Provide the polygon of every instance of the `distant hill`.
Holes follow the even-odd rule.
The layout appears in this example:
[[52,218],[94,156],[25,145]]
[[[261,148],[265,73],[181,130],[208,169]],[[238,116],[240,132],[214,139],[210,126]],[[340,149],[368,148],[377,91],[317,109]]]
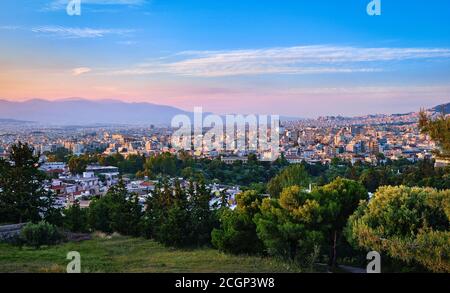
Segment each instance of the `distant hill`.
[[178,114],[191,114],[175,107],[145,103],[130,103],[113,100],[103,100],[97,101],[75,98],[62,100],[52,101],[37,99],[30,100],[23,102],[16,102],[4,100],[0,100],[0,118],[11,120],[31,120],[41,123],[67,125],[83,125],[103,123],[114,124],[169,124],[174,116]]
[[440,113],[442,113],[443,110],[445,114],[450,114],[450,103],[445,103],[447,104],[442,104],[435,107],[430,110]]
[[32,123],[32,121],[26,121],[11,119],[4,119],[0,118],[0,123],[9,124],[19,124]]

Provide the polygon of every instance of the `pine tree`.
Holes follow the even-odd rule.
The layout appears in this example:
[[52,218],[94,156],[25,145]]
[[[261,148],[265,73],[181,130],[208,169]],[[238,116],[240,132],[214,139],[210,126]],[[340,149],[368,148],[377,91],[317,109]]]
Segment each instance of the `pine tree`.
[[53,207],[54,201],[54,197],[50,191],[45,190],[44,186],[45,174],[39,170],[38,157],[33,155],[33,148],[26,144],[19,143],[12,146],[12,150],[8,161],[0,160],[0,222],[22,223],[29,221],[37,222],[50,216],[56,219],[57,212]]
[[438,117],[437,119],[433,120],[423,111],[421,111],[419,119],[419,127],[422,133],[428,134],[431,138],[433,140],[438,144],[439,148],[436,152],[436,155],[441,158],[450,159],[450,117],[443,114]]
[[77,200],[73,205],[64,211],[64,228],[70,231],[75,232],[87,232],[88,230],[87,215],[88,210],[86,209],[82,209],[79,204]]
[[190,211],[191,221],[191,236],[193,243],[198,246],[203,245],[210,243],[211,233],[213,228],[214,220],[214,214],[210,206],[210,204],[212,197],[210,190],[208,190],[203,180],[200,180],[200,182],[196,184],[196,188],[194,194],[190,197],[191,207]]
[[124,235],[138,236],[141,234],[142,216],[142,208],[136,195],[129,193],[123,181],[120,181],[118,185],[111,188],[104,197],[94,200],[91,204],[89,210],[89,222],[92,228],[108,233],[114,232],[118,232]]

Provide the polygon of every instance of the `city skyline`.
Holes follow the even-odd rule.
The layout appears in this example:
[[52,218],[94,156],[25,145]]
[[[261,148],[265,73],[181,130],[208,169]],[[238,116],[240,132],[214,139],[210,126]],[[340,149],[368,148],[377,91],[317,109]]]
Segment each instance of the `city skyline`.
[[357,116],[373,113],[406,113],[448,102],[450,98],[450,3],[443,1],[431,1],[426,7],[409,1],[382,1],[382,16],[367,16],[366,6],[369,1],[319,1],[312,3],[305,1],[196,1],[94,0],[82,0],[82,16],[68,16],[65,10],[65,1],[4,1],[0,14],[0,35],[4,43],[0,50],[0,99],[22,101],[35,98],[51,100],[79,97],[91,100],[113,99],[129,102],[144,102],[173,106],[190,112],[196,105],[214,113],[265,113],[308,118],[329,115]]

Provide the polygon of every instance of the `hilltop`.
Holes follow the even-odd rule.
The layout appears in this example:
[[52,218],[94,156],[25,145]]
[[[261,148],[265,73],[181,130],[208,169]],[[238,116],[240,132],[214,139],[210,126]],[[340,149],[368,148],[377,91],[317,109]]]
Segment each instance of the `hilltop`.
[[444,112],[444,114],[450,114],[450,103],[445,103],[447,104],[443,104],[436,106],[430,110],[440,113]]

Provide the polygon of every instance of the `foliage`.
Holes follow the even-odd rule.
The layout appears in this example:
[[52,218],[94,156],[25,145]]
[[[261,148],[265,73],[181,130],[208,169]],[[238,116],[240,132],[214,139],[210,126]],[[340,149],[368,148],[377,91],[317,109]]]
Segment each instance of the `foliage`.
[[188,197],[184,190],[182,190],[178,182],[174,183],[176,188],[172,189],[167,181],[164,181],[162,189],[158,188],[149,200],[146,213],[152,219],[151,226],[152,231],[151,236],[158,241],[169,246],[188,246],[190,242],[189,228],[190,224],[189,206]]
[[60,242],[63,238],[63,236],[54,225],[52,225],[44,221],[42,221],[36,224],[30,223],[24,226],[21,231],[20,237],[22,243],[33,247],[38,248],[43,245],[54,245]]
[[9,161],[0,160],[0,222],[20,223],[30,221],[36,222],[49,217],[56,218],[58,212],[53,208],[54,198],[51,192],[44,189],[45,174],[38,170],[38,157],[33,155],[33,149],[26,144],[19,143],[12,146],[12,150],[10,156]]
[[155,156],[148,158],[145,164],[145,169],[149,174],[158,175],[172,176],[176,175],[177,171],[177,165],[176,167],[177,160],[176,156],[174,156],[169,153],[163,153],[163,154]]
[[165,153],[151,157],[147,159],[143,170],[138,173],[141,178],[145,175],[155,179],[166,176],[180,176],[186,179],[194,178],[197,182],[201,177],[207,182],[219,182],[223,184],[240,185],[247,186],[253,183],[260,183],[267,182],[288,164],[285,160],[279,159],[273,162],[262,162],[250,158],[246,165],[241,162],[237,162],[233,164],[226,164],[219,159],[195,159],[184,151],[180,151],[176,156],[169,153]]
[[88,217],[88,209],[84,209],[80,208],[79,202],[75,202],[75,203],[64,211],[64,220],[63,224],[64,228],[70,231],[75,232],[89,232]]
[[50,152],[44,153],[46,156],[48,161],[51,162],[68,162],[69,157],[71,153],[69,150],[63,147],[58,147],[55,152]]
[[337,249],[341,242],[341,236],[348,219],[356,209],[360,201],[368,198],[366,189],[359,183],[350,179],[337,178],[331,183],[313,190],[312,195],[318,203],[320,207],[320,216],[322,220],[322,225],[321,229],[325,231],[328,240],[329,254],[329,261],[331,266],[336,266],[337,258]]
[[440,115],[437,119],[433,120],[423,111],[420,111],[419,126],[422,133],[426,133],[430,136],[432,140],[436,141],[440,148],[437,152],[438,156],[445,158],[450,158],[450,116]]
[[309,184],[310,180],[309,176],[305,169],[304,165],[295,164],[297,165],[292,165],[286,168],[279,174],[270,180],[267,187],[269,194],[273,197],[278,197],[284,188],[296,185],[305,187]]
[[413,264],[418,263],[431,271],[440,272],[450,272],[450,234],[449,230],[450,224],[450,190],[440,191],[429,188],[413,188],[401,186],[397,187],[381,187],[369,202],[363,202],[353,216],[350,217],[346,231],[346,235],[350,242],[360,247],[385,253],[390,257]]
[[220,219],[220,228],[212,230],[212,244],[217,248],[222,251],[238,254],[242,253],[251,254],[259,253],[263,251],[263,245],[256,233],[256,226],[254,222],[254,217],[259,211],[262,200],[262,196],[255,191],[251,190],[236,195],[237,206],[235,210],[232,210],[227,208],[222,210],[219,217]]
[[322,221],[319,204],[309,193],[302,191],[298,185],[284,188],[279,199],[271,198],[265,198],[262,203],[260,213],[256,215],[255,219],[258,237],[262,240],[269,254],[279,256],[300,262],[312,251],[314,251],[314,247],[323,243],[324,235],[320,228]]
[[195,183],[191,181],[188,188],[182,188],[179,182],[175,180],[173,188],[165,178],[156,188],[151,197],[148,197],[145,221],[146,225],[145,233],[147,237],[150,237],[166,245],[173,246],[198,246],[205,245],[210,243],[210,237],[215,221],[215,214],[210,206],[211,194],[203,182]]
[[261,209],[261,213],[256,216],[257,231],[260,238],[264,243],[269,253],[302,262],[309,256],[314,255],[318,249],[328,248],[330,265],[335,265],[337,257],[337,247],[340,242],[340,236],[347,219],[357,207],[360,200],[367,197],[367,193],[362,185],[352,180],[338,178],[331,183],[315,189],[310,193],[306,192],[296,185],[284,188],[280,195],[279,199],[273,198],[264,199]]
[[425,159],[414,163],[404,159],[393,161],[388,159],[386,162],[375,166],[363,163],[352,165],[346,163],[330,164],[326,170],[318,177],[313,178],[317,185],[324,185],[339,177],[355,180],[361,182],[369,192],[374,192],[381,186],[395,186],[399,185],[427,187],[433,187],[439,189],[450,189],[450,167],[443,168],[439,167],[435,167],[433,160]]
[[[104,166],[109,165],[118,167],[122,174],[135,174],[139,178],[147,177],[153,179],[159,179],[165,176],[174,177],[181,177],[195,181],[204,180],[209,183],[214,182],[229,185],[239,185],[248,190],[257,190],[261,192],[268,192],[273,196],[278,196],[283,188],[295,183],[305,187],[310,183],[320,186],[327,184],[339,177],[345,178],[361,182],[369,192],[375,192],[378,187],[386,185],[400,185],[430,187],[441,189],[450,189],[450,167],[444,168],[435,168],[433,160],[420,160],[417,164],[404,159],[394,161],[385,158],[379,165],[373,166],[368,163],[358,162],[352,165],[350,162],[334,158],[330,164],[309,164],[305,162],[290,166],[282,156],[274,162],[266,162],[251,160],[246,164],[239,162],[232,164],[226,164],[219,159],[195,159],[183,150],[176,155],[165,153],[147,158],[139,155],[131,155],[125,159],[122,154],[118,153],[108,156],[85,155],[78,157],[71,157],[73,162],[68,165],[76,173],[82,173],[88,164],[97,163]],[[296,169],[298,172],[287,171],[287,169]],[[264,186],[267,182],[267,190]]]
[[85,173],[86,168],[90,161],[88,157],[89,156],[72,156],[69,160],[68,165],[69,169],[72,174],[82,174],[84,171]]
[[121,174],[135,174],[140,171],[142,171],[144,167],[145,157],[142,155],[138,155],[134,154],[130,155],[126,158],[120,153],[116,153],[106,157],[99,157],[98,163],[103,166],[113,166],[118,167]]
[[92,229],[102,231],[108,233],[117,232],[125,235],[140,236],[142,227],[141,224],[142,208],[138,200],[137,196],[128,192],[122,180],[118,185],[111,188],[104,197],[93,200],[90,205],[88,215],[88,223]]
[[213,229],[216,221],[215,214],[210,205],[212,198],[211,191],[206,187],[205,182],[201,181],[195,185],[191,182],[191,186],[188,190],[190,230],[190,240],[192,244],[196,246],[207,245],[211,244],[211,232]]

